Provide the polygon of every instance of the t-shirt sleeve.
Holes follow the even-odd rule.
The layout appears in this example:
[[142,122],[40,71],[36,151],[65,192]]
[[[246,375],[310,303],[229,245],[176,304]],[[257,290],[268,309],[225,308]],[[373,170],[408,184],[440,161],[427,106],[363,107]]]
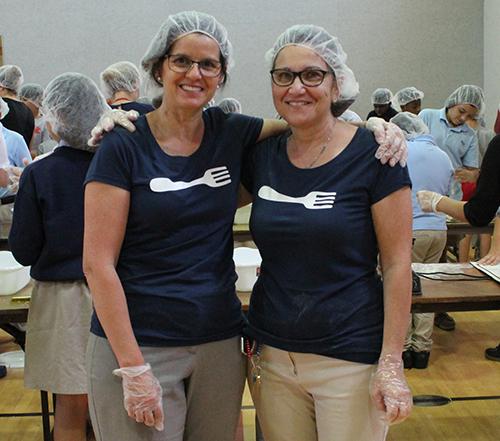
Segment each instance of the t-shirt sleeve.
[[253,145],[244,153],[240,179],[241,183],[250,194],[253,194],[253,184],[254,168],[256,159],[256,155],[260,152],[259,151],[266,142],[267,141],[263,141]]
[[500,167],[500,135],[497,135],[490,143],[484,157],[481,171],[474,194],[464,206],[464,212],[465,216],[471,225],[478,227],[485,226],[493,219],[500,204],[500,175],[498,171]]
[[246,115],[229,113],[227,116],[228,120],[236,127],[244,148],[244,152],[248,151],[257,141],[259,137],[262,130],[263,124],[263,119],[259,118],[251,117]]
[[131,180],[130,176],[131,166],[131,158],[129,154],[129,150],[130,146],[125,141],[126,138],[120,133],[123,129],[118,128],[106,135],[101,143],[90,165],[84,184],[95,181],[118,187],[128,191],[131,191]]
[[371,188],[373,189],[370,196],[371,201],[371,205],[375,204],[396,191],[408,185],[412,186],[407,167],[401,167],[398,163],[392,168],[388,163],[380,166],[379,172],[377,173],[375,181]]

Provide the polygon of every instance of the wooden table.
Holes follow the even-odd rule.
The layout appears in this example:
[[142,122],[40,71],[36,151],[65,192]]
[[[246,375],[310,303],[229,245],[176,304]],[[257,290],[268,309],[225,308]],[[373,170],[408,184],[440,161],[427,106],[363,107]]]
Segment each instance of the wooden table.
[[484,227],[475,227],[466,222],[458,221],[452,220],[454,221],[447,221],[447,226],[448,230],[447,232],[448,236],[452,236],[466,234],[493,234],[494,222],[491,223]]
[[[464,311],[495,310],[500,310],[500,284],[491,279],[475,281],[454,281],[432,280],[421,278],[422,296],[412,296],[412,312],[441,312]],[[242,303],[242,311],[247,312],[250,299],[250,292],[238,292],[237,293]],[[478,276],[484,276],[484,274],[470,265],[464,264],[453,264],[464,266],[463,271],[467,274]],[[454,278],[461,278],[458,274]]]

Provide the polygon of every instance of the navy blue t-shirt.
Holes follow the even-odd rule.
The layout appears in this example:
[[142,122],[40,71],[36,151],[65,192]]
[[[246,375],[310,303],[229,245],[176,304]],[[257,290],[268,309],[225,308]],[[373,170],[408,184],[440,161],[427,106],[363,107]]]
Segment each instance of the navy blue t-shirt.
[[[232,226],[236,207],[242,157],[245,150],[256,142],[262,127],[263,120],[242,115],[226,114],[216,107],[203,112],[205,128],[202,142],[197,151],[188,157],[169,156],[160,148],[151,132],[146,116],[141,116],[136,123],[136,131],[132,133],[118,127],[104,138],[90,167],[86,182],[97,181],[122,188],[130,192],[130,209],[124,240],[116,268],[124,289],[134,332],[139,344],[147,346],[177,346],[194,345],[230,338],[241,332],[243,322],[240,303],[235,293],[235,272],[232,258],[233,248]],[[95,313],[90,330],[97,335],[106,337]],[[214,181],[220,179],[224,185],[215,185]]]
[[336,157],[324,165],[310,169],[298,169],[289,160],[286,151],[286,141],[288,134],[264,141],[253,148],[244,163],[241,181],[253,195],[253,205],[250,223],[251,233],[263,258],[260,274],[252,293],[245,334],[263,343],[287,351],[319,354],[355,362],[375,363],[381,351],[384,318],[382,281],[376,270],[378,249],[371,212],[371,206],[410,182],[406,168],[381,164],[374,156],[378,146],[371,132],[359,127],[351,143]]
[[39,281],[58,281],[81,280],[85,278],[82,267],[84,220],[84,180],[94,154],[90,152],[76,149],[66,146],[62,146],[55,149],[52,154],[27,166],[21,175],[19,190],[16,196],[12,227],[9,236],[9,243],[16,259],[23,265],[31,265],[31,277]]
[[113,109],[120,109],[126,111],[134,110],[138,112],[140,115],[148,113],[154,110],[155,110],[153,106],[149,104],[145,103],[135,102],[124,102],[124,103],[117,105],[111,105],[112,110]]

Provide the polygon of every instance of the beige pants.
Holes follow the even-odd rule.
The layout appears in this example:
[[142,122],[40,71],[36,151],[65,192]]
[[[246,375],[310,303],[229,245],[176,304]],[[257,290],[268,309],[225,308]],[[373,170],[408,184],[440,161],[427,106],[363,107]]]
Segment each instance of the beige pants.
[[[447,235],[446,230],[417,230],[413,231],[414,242],[412,252],[412,262],[417,263],[438,263],[445,246],[446,246]],[[404,350],[411,350],[417,352],[426,351],[430,351],[432,343],[432,336],[434,320],[434,313],[415,313],[410,315],[409,323],[407,331]]]
[[0,205],[0,239],[8,239],[9,233],[11,228],[13,213],[13,204]]
[[288,352],[264,345],[261,352],[261,377],[260,386],[252,381],[252,366],[250,362],[248,380],[265,441],[381,441],[385,439],[388,429],[380,423],[382,413],[375,408],[369,393],[369,382],[375,366],[349,362],[319,355]]

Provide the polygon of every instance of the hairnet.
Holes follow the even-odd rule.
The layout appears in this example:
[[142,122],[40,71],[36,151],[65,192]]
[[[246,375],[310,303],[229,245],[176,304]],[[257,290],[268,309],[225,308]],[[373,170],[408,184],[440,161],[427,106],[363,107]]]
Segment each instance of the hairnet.
[[88,146],[86,141],[90,138],[92,129],[97,123],[104,112],[110,110],[102,94],[95,83],[85,75],[77,73],[65,73],[52,80],[46,88],[43,103],[43,108],[46,121],[51,124],[52,130],[55,134],[74,148],[94,151],[97,147]]
[[106,98],[111,98],[116,92],[123,91],[133,92],[141,88],[142,82],[142,78],[138,67],[133,63],[126,61],[121,61],[111,65],[103,71],[100,75],[101,90]]
[[231,68],[234,63],[232,57],[232,46],[227,37],[227,30],[212,16],[204,13],[193,11],[188,11],[169,16],[167,20],[160,28],[143,57],[141,61],[141,67],[146,73],[146,90],[149,96],[153,98],[160,93],[161,87],[156,81],[154,77],[153,67],[158,60],[165,56],[172,45],[176,40],[186,35],[193,33],[201,33],[206,35],[213,39],[218,45],[227,70],[226,72]]
[[405,139],[408,140],[424,134],[430,134],[428,127],[420,117],[410,112],[405,112],[399,113],[389,120],[390,122],[395,124],[402,130],[405,135]]
[[454,91],[448,98],[445,103],[445,107],[450,108],[456,105],[463,104],[467,104],[475,107],[478,109],[477,114],[479,116],[481,115],[484,107],[484,95],[482,90],[480,87],[473,85],[463,85]]
[[9,113],[10,109],[7,103],[0,97],[0,112],[1,116],[0,119],[3,119]]
[[372,95],[372,104],[376,104],[381,105],[389,104],[392,100],[393,96],[392,92],[388,89],[384,88],[380,88],[374,91]]
[[413,101],[420,100],[424,97],[424,93],[418,90],[414,87],[407,87],[397,92],[394,98],[400,106],[405,105]]
[[241,104],[237,99],[233,98],[226,98],[222,100],[221,101],[218,106],[226,113],[237,113],[241,114],[242,112],[242,108]]
[[18,66],[12,65],[7,65],[0,67],[0,86],[4,87],[8,89],[17,93],[22,84],[24,80],[23,75],[21,70]]
[[19,93],[19,97],[24,99],[30,102],[36,106],[36,107],[40,108],[42,104],[44,90],[42,86],[38,84],[34,83],[27,83],[20,88]]
[[355,99],[359,92],[359,86],[356,80],[353,72],[346,64],[347,56],[337,38],[328,33],[325,29],[312,25],[296,25],[286,30],[278,39],[272,48],[265,55],[267,61],[272,69],[279,52],[285,47],[291,45],[303,46],[313,51],[322,58],[329,67],[333,70],[336,80],[339,93],[338,101],[332,107],[332,111],[336,117],[343,113]]

